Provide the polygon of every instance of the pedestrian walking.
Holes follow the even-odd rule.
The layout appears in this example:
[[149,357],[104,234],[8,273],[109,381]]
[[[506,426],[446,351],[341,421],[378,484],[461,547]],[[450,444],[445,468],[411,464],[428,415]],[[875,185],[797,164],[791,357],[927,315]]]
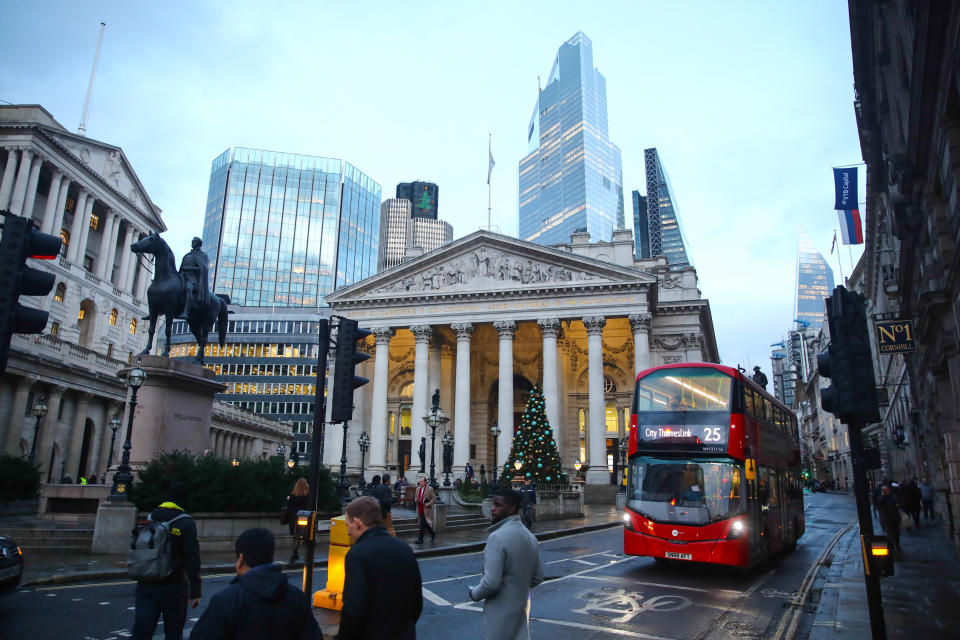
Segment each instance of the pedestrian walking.
[[235,577],[228,586],[213,597],[191,633],[190,640],[322,640],[322,635],[313,614],[310,598],[290,582],[279,566],[274,563],[275,542],[273,534],[265,528],[254,528],[242,532],[235,542]]
[[915,527],[919,530],[922,495],[917,483],[917,478],[914,477],[902,487],[902,508],[913,520]]
[[182,507],[189,495],[189,486],[181,482],[173,482],[166,491],[167,499],[151,512],[147,518],[152,522],[177,521],[170,524],[170,554],[172,562],[169,574],[164,578],[155,581],[139,580],[135,590],[135,615],[132,636],[135,640],[152,638],[162,614],[165,640],[181,640],[189,601],[195,609],[201,597],[200,560],[196,523]]
[[544,581],[544,571],[537,540],[524,526],[518,514],[521,506],[521,498],[518,492],[507,488],[494,496],[491,511],[491,524],[483,556],[482,578],[479,584],[469,589],[469,595],[472,601],[484,600],[484,640],[529,640],[529,597],[531,589]]
[[877,501],[877,505],[880,523],[884,531],[888,537],[891,545],[895,549],[900,550],[900,517],[899,502],[890,485],[884,484],[881,488],[881,494]]
[[425,477],[420,477],[418,481],[418,486],[416,496],[416,501],[419,524],[419,534],[417,543],[422,545],[425,531],[429,531],[432,542],[435,540],[435,532],[433,528],[433,513],[432,508],[436,500],[436,496],[433,488],[428,485]]
[[370,496],[377,500],[380,506],[384,526],[392,536],[396,535],[392,520],[392,515],[393,493],[391,489],[389,474],[384,474],[381,483],[375,487],[373,491],[371,491]]
[[522,505],[522,521],[527,528],[532,531],[532,527],[533,517],[537,501],[535,485],[528,479],[525,480],[520,490]]
[[345,558],[345,576],[343,600],[338,636],[338,640],[416,640],[416,623],[422,611],[422,583],[417,561],[409,545],[390,535],[382,524],[380,504],[374,497],[361,497],[350,502],[346,508],[346,522],[349,535],[353,543]]
[[921,493],[921,500],[924,519],[930,526],[934,526],[935,514],[933,507],[935,498],[935,489],[929,481],[928,477],[924,477],[922,481],[918,486]]
[[[288,495],[281,519],[281,524],[286,524],[292,537],[295,531],[297,512],[303,510],[310,510],[309,505],[309,485],[306,479],[301,477],[296,481],[290,494]],[[289,560],[290,564],[293,564],[299,560],[298,550],[300,542],[298,538],[294,537],[292,549]]]

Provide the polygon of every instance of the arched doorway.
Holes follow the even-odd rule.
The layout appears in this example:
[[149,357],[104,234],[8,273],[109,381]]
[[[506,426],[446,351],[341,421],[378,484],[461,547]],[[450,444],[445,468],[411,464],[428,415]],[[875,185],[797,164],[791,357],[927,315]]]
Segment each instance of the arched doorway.
[[79,328],[78,345],[85,348],[89,349],[91,344],[94,332],[96,317],[96,307],[93,301],[89,299],[85,299],[81,303],[77,321]]
[[95,428],[93,421],[88,418],[85,423],[80,455],[78,467],[76,471],[76,482],[80,482],[80,477],[87,477],[87,466],[89,459],[89,454]]

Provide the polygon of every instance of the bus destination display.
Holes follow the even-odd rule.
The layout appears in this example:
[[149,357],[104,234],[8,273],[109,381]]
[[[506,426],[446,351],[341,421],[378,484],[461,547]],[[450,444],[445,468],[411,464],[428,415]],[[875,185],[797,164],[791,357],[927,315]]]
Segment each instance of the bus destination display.
[[637,430],[638,440],[650,445],[674,445],[669,448],[687,449],[710,452],[726,452],[727,448],[729,432],[729,425],[638,425]]

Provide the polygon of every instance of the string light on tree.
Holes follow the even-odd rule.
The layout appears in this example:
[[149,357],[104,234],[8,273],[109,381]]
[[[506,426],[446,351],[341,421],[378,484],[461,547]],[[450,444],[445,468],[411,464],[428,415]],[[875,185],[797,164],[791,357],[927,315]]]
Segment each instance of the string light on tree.
[[553,430],[547,420],[544,397],[541,387],[537,385],[532,390],[518,428],[514,436],[509,455],[500,472],[500,481],[509,483],[516,476],[539,483],[567,483],[567,477],[562,468],[562,462],[558,452]]

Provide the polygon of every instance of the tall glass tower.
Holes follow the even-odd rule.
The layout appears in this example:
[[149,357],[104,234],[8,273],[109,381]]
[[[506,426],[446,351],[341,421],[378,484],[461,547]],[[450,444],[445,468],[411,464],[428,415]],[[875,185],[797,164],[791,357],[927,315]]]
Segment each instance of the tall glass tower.
[[376,273],[380,215],[381,186],[344,160],[242,148],[230,148],[213,161],[203,231],[203,247],[210,258],[214,292],[228,294],[234,304],[257,307],[325,307],[324,296],[343,286],[351,284]]
[[614,230],[625,227],[620,149],[609,140],[608,131],[605,78],[593,66],[592,43],[584,33],[578,32],[560,47],[545,86],[539,92],[528,130],[528,154],[519,163],[519,238],[544,245],[569,242],[572,233],[586,231],[596,241],[610,241]]
[[795,318],[802,328],[807,326],[818,330],[826,319],[825,298],[829,296],[834,286],[833,272],[802,227],[799,232]]
[[[667,173],[663,166],[656,148],[647,148],[644,153],[647,195],[645,200],[646,212],[637,212],[638,200],[634,198],[635,217],[645,217],[645,225],[637,225],[635,219],[635,235],[645,229],[648,236],[646,245],[650,253],[639,257],[666,256],[670,269],[678,269],[694,264],[687,251],[687,243],[679,216],[675,195]],[[643,243],[636,241],[638,246]]]

